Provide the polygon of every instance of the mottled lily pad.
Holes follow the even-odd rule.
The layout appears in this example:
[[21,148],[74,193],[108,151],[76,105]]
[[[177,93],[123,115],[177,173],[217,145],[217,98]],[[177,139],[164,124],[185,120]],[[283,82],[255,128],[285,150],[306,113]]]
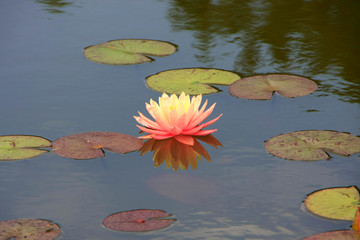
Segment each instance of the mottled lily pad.
[[143,144],[141,140],[133,136],[120,133],[110,132],[86,132],[67,136],[60,138],[56,140],[52,143],[52,150],[54,153],[64,157],[75,159],[87,159],[104,157],[104,153],[103,149],[122,154],[138,150]]
[[257,100],[267,100],[271,99],[274,92],[276,92],[283,96],[288,98],[292,98],[302,96],[309,94],[313,92],[317,89],[317,84],[313,81],[309,79],[303,77],[291,75],[275,74],[270,74],[266,75],[260,75],[249,77],[243,78],[237,81],[230,85],[229,90],[230,94],[237,97],[241,98]]
[[147,55],[160,57],[169,55],[175,52],[177,48],[174,44],[167,42],[155,40],[137,39],[122,39],[118,40],[114,40],[99,44],[90,46],[84,49],[84,55],[90,60],[94,62],[105,64],[116,65],[121,65],[136,64],[153,61],[154,60]]
[[360,138],[347,133],[332,131],[307,130],[309,131],[299,131],[286,134],[282,134],[274,137],[265,142],[265,147],[269,153],[282,158],[294,160],[313,160],[328,159],[330,158],[327,152],[330,152],[341,155],[348,156],[352,154],[360,152]]
[[0,136],[0,161],[16,160],[34,157],[38,156],[44,153],[48,152],[48,150],[40,149],[41,148],[45,148],[50,147],[51,141],[42,137],[37,136],[23,135],[9,135],[7,136]]
[[360,197],[358,189],[354,185],[349,187],[329,188],[316,191],[312,193],[307,196],[304,203],[306,208],[311,212],[317,215],[324,217],[333,219],[346,220],[353,220],[356,214],[357,210],[360,206]]
[[236,73],[224,70],[215,69],[197,68],[186,68],[184,69],[177,69],[164,71],[150,76],[146,78],[146,82],[147,86],[156,91],[169,93],[170,94],[179,94],[183,92],[190,95],[207,94],[215,93],[221,91],[211,85],[229,85],[236,81],[240,79],[240,76]]
[[177,219],[170,218],[168,217],[172,217],[172,214],[169,214],[162,210],[140,209],[125,211],[112,214],[108,216],[103,220],[102,224],[107,228],[117,231],[140,232],[157,230],[165,228],[171,225]]
[[5,221],[0,222],[0,240],[8,240],[12,239],[17,240],[21,239],[32,240],[52,240],[57,238],[61,234],[61,230],[58,224],[48,220],[34,219],[19,219],[15,220],[11,220]]
[[302,240],[360,240],[360,232],[351,230],[336,230],[338,231],[333,231],[316,234],[305,238]]

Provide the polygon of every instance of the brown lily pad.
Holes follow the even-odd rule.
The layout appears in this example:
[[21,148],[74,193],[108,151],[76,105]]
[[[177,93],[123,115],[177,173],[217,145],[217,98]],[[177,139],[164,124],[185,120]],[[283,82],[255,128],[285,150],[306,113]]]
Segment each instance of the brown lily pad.
[[0,222],[0,240],[8,240],[13,239],[17,240],[21,239],[32,240],[52,240],[57,238],[61,234],[61,230],[59,225],[53,222],[48,220],[34,219],[19,219],[15,220],[11,220],[5,221]]
[[348,156],[352,154],[360,152],[360,138],[347,133],[332,131],[309,130],[307,131],[300,131],[279,135],[272,138],[265,142],[265,147],[268,152],[278,157],[294,160],[312,160],[329,159],[330,157],[326,152],[330,152],[341,155]]
[[56,154],[65,157],[75,159],[88,159],[104,157],[105,155],[103,149],[118,153],[124,154],[130,152],[135,151],[142,147],[143,143],[141,140],[133,136],[120,133],[110,132],[84,132],[86,133],[81,133],[67,136],[57,139],[52,143],[52,151]]
[[288,98],[292,98],[307,95],[313,92],[317,89],[317,84],[313,81],[309,79],[302,77],[293,75],[277,74],[269,74],[267,75],[260,75],[249,77],[243,78],[232,83],[229,88],[229,93],[236,97],[255,100],[267,100],[271,99],[274,92],[276,92],[283,96]]
[[162,210],[140,209],[125,211],[112,214],[106,217],[102,222],[105,227],[117,231],[140,232],[157,230],[165,228],[171,225],[177,219],[170,219],[167,217],[172,217],[172,214],[169,214]]
[[338,231],[333,231],[316,234],[305,238],[302,240],[360,240],[360,233],[359,231],[349,230],[336,230]]

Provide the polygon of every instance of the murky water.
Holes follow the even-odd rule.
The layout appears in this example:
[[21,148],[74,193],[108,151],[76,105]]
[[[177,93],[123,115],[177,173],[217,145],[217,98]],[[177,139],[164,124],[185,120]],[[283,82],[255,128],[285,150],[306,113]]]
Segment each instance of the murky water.
[[[320,188],[359,185],[360,154],[347,157],[333,155],[330,161],[303,162],[289,161],[269,155],[264,148],[264,141],[278,134],[300,130],[335,130],[360,135],[360,64],[358,60],[360,33],[360,2],[352,0],[345,3],[333,1],[188,1],[116,1],[112,0],[102,1],[85,0],[73,1],[20,1],[2,0],[0,4],[0,65],[0,113],[1,135],[26,134],[42,136],[52,140],[71,134],[90,131],[114,131],[138,136],[138,130],[133,116],[139,111],[146,112],[144,104],[151,98],[155,99],[161,94],[146,87],[145,77],[164,70],[189,67],[210,67],[236,71],[242,76],[270,73],[284,73],[300,75],[313,79],[319,84],[319,90],[310,95],[293,99],[287,99],[277,95],[270,101],[250,101],[230,96],[226,87],[220,87],[224,92],[205,96],[210,103],[217,102],[213,116],[223,113],[222,118],[214,124],[218,130],[215,135],[224,146],[217,149],[205,144],[213,162],[199,161],[197,170],[173,171],[164,165],[154,168],[151,154],[141,155],[135,152],[124,155],[109,153],[102,159],[80,161],[60,157],[52,153],[25,160],[0,163],[0,220],[23,218],[37,218],[53,220],[61,225],[63,232],[59,239],[278,239],[299,239],[312,234],[333,230],[350,228],[351,222],[323,219],[303,211],[302,202],[307,194]],[[90,62],[82,54],[84,47],[114,39],[139,38],[169,41],[179,46],[177,53],[146,64],[128,66],[109,66]],[[178,220],[169,229],[139,234],[109,231],[101,226],[102,219],[111,213],[139,208],[162,209],[173,214]]]

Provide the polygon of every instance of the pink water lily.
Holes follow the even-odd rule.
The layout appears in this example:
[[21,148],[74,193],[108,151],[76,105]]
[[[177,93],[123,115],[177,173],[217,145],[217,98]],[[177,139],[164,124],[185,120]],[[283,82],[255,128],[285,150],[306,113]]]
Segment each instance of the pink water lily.
[[150,103],[146,103],[146,109],[155,121],[152,120],[146,117],[139,111],[139,116],[134,116],[137,122],[144,126],[137,125],[138,129],[150,134],[139,137],[146,140],[151,138],[159,140],[173,137],[180,142],[190,145],[194,145],[194,140],[192,136],[202,136],[210,134],[218,130],[217,129],[203,130],[203,129],[218,120],[222,114],[210,121],[200,124],[203,121],[211,114],[216,104],[215,103],[205,111],[207,99],[201,108],[199,109],[202,99],[202,95],[193,96],[190,101],[190,96],[182,92],[178,98],[174,93],[170,97],[164,92],[160,98],[158,103],[150,99]]

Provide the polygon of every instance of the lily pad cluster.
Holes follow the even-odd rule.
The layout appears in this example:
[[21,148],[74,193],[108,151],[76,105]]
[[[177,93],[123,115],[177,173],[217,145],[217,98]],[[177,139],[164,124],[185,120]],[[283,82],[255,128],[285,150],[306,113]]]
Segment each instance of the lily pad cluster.
[[117,153],[121,153],[123,154],[137,150],[142,147],[143,141],[133,136],[121,133],[111,132],[103,132],[89,132],[70,135],[57,139],[52,142],[49,140],[38,136],[22,135],[14,135],[0,136],[0,161],[16,160],[34,157],[50,151],[45,148],[51,148],[52,152],[61,156],[74,159],[88,159],[104,157],[105,156],[104,149]]
[[[159,230],[170,226],[177,219],[171,218],[173,214],[169,214],[162,210],[142,209],[137,209],[115,213],[108,216],[102,221],[103,226],[109,229],[117,231],[140,232]],[[14,220],[0,221],[0,239],[3,240],[17,239],[38,240],[53,240],[61,235],[61,227],[56,223],[49,220],[37,219],[16,219]]]

